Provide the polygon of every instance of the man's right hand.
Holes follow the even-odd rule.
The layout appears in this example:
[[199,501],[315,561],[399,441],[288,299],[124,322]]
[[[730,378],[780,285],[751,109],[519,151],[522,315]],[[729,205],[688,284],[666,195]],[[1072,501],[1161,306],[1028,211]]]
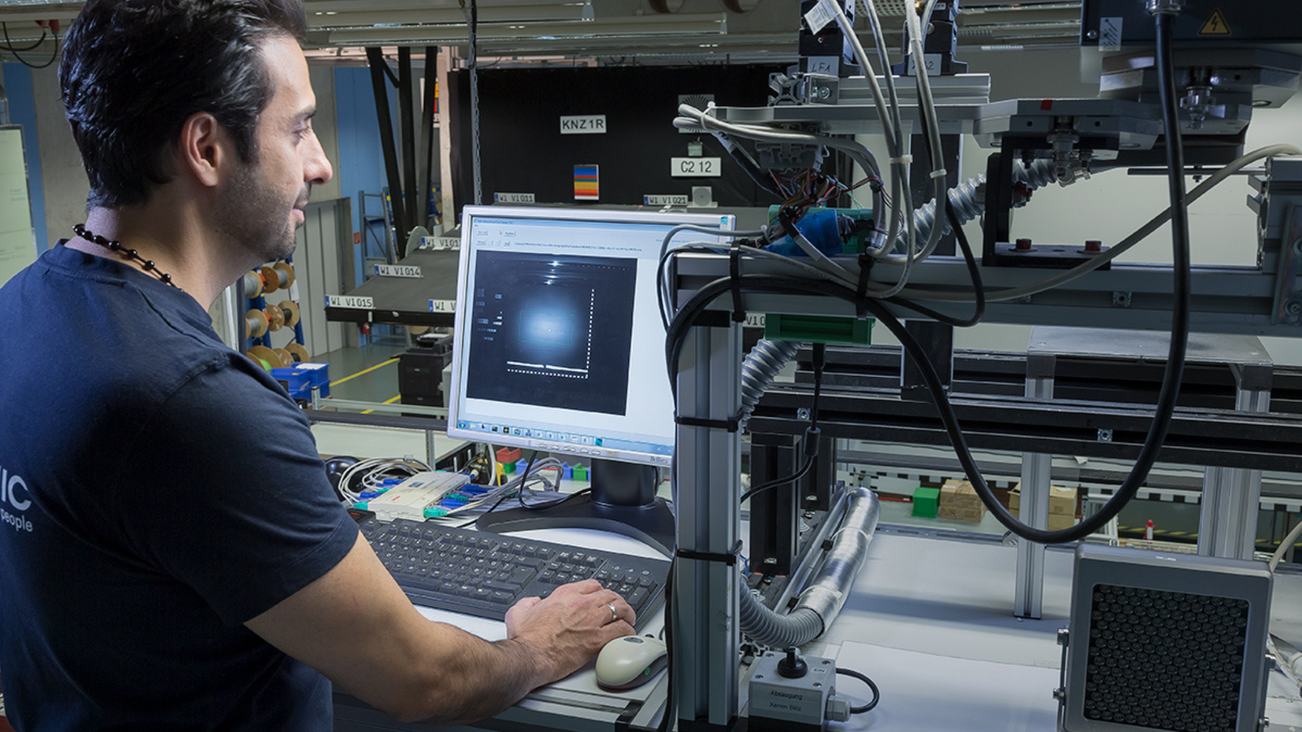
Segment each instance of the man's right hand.
[[603,589],[595,579],[559,586],[547,599],[525,598],[507,612],[508,639],[492,644],[452,626],[426,620],[409,601],[359,533],[352,551],[330,572],[246,623],[247,627],[289,655],[320,670],[340,688],[404,721],[430,720],[443,724],[461,724],[498,714],[537,687],[570,674],[592,659],[608,641],[633,633],[634,610],[615,592]]
[[586,664],[611,640],[634,633],[635,612],[623,598],[612,590],[603,589],[599,582],[590,579],[560,586],[545,599],[535,597],[523,598],[506,613],[508,639],[527,645],[532,651],[541,655],[547,665],[545,673],[548,682],[563,678]]

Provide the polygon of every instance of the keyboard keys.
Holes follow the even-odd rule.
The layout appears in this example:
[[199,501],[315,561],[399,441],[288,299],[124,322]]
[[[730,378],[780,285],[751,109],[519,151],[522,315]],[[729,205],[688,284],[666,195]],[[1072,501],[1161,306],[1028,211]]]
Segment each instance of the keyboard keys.
[[416,604],[499,620],[518,599],[530,596],[546,597],[559,585],[594,577],[606,588],[620,593],[636,611],[641,622],[648,618],[663,600],[662,589],[669,561],[574,549],[530,540],[516,539],[401,519],[388,524],[371,520],[361,523],[360,528],[387,569]]

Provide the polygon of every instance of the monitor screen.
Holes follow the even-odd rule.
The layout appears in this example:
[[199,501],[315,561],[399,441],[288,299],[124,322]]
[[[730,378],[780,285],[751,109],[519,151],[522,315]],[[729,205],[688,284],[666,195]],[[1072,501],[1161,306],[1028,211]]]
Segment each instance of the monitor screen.
[[[672,398],[665,365],[665,331],[658,311],[656,273],[663,239],[675,225],[686,224],[734,229],[736,219],[731,215],[664,213],[583,209],[482,207],[466,206],[463,215],[448,434],[458,438],[585,457],[666,466],[671,462],[675,436]],[[671,244],[706,240],[719,242],[719,237],[687,231],[676,234]]]

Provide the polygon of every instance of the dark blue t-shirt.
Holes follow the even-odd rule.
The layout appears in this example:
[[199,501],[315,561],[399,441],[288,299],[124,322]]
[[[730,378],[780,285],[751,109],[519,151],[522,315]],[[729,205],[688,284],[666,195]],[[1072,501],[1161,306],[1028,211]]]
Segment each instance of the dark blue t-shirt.
[[0,672],[9,720],[19,730],[323,730],[331,728],[331,685],[318,673],[272,647],[242,625],[332,569],[354,545],[356,526],[332,493],[305,417],[274,379],[220,341],[206,312],[189,296],[117,261],[56,246],[0,290],[0,640]]

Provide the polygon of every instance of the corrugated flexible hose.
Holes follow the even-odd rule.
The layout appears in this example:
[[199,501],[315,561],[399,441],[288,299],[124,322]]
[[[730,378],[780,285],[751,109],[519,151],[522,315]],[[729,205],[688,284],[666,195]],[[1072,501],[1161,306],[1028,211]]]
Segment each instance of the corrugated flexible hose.
[[804,645],[821,635],[838,615],[855,580],[861,571],[878,522],[880,507],[877,496],[868,488],[858,487],[847,492],[848,503],[842,526],[831,537],[832,544],[822,564],[790,613],[783,615],[767,608],[741,582],[740,624],[744,633],[756,642],[779,648]]

